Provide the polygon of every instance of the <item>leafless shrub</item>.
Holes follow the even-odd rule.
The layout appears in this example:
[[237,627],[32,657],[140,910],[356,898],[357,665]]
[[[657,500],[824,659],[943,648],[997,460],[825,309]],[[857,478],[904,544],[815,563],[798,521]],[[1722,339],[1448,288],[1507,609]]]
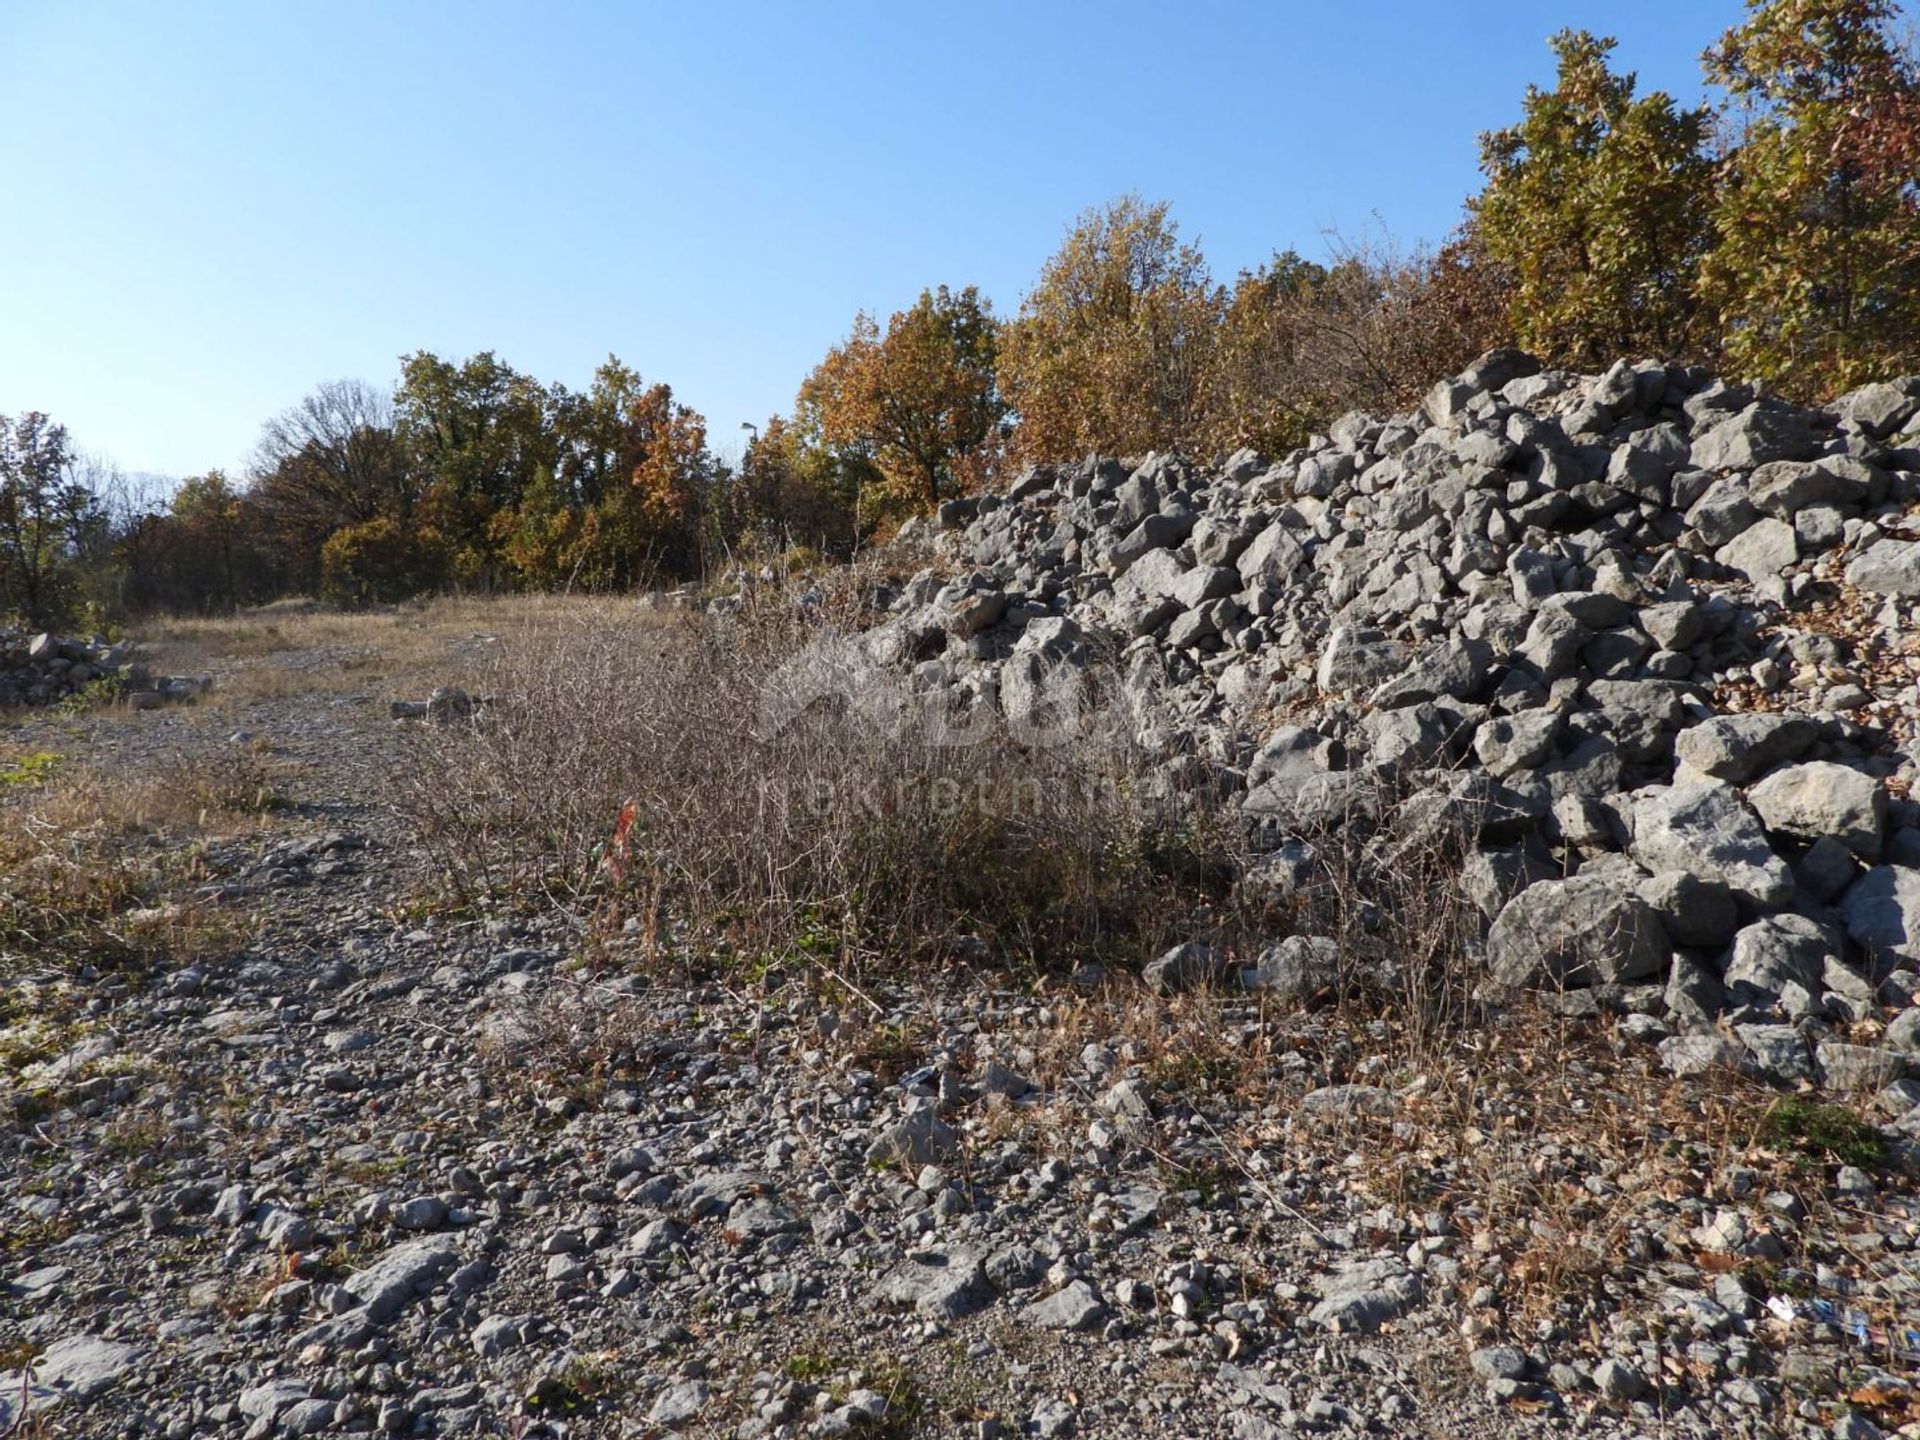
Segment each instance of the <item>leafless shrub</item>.
[[582,918],[618,919],[663,952],[732,950],[751,957],[923,961],[985,946],[1013,962],[1058,965],[1149,951],[1207,897],[1203,854],[1224,840],[1171,826],[1151,800],[1153,773],[1119,726],[1095,726],[1065,743],[1034,743],[995,719],[986,700],[957,734],[949,716],[928,715],[902,689],[877,704],[882,675],[859,667],[859,647],[843,628],[856,597],[826,592],[797,604],[792,590],[774,589],[726,624],[695,618],[642,635],[588,622],[534,645],[515,645],[489,683],[492,719],[449,741],[444,731],[423,735],[403,801],[452,888],[465,900],[557,901]]

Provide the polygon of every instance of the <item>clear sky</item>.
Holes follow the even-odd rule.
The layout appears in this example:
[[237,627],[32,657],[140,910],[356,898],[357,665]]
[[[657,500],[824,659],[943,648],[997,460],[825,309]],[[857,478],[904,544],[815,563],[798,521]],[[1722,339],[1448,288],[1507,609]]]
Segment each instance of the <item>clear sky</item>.
[[1739,0],[1436,4],[1429,0],[1208,3],[523,3],[332,0],[107,5],[81,0],[0,0],[0,413],[42,408],[67,424],[81,447],[134,469],[178,475],[243,464],[262,420],[328,377],[392,382],[402,352],[494,350],[519,369],[579,386],[611,351],[707,415],[717,447],[736,449],[740,423],[788,409],[799,380],[863,307],[888,314],[930,284],[978,284],[1009,314],[1076,212],[1129,190],[1166,201],[1224,278],[1286,246],[1321,254],[1326,230],[1438,240],[1476,184],[1476,132],[1513,120],[1525,84],[1551,80],[1547,34],[1566,24],[1613,34],[1643,86],[1698,97],[1698,53],[1741,13]]

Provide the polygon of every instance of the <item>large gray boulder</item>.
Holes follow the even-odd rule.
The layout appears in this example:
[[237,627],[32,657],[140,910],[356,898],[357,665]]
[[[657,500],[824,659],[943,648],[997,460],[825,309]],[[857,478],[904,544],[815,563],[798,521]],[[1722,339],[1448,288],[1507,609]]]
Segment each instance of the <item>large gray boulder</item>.
[[1509,716],[1497,716],[1484,723],[1474,735],[1475,756],[1488,773],[1496,777],[1506,777],[1518,771],[1531,769],[1549,759],[1562,726],[1562,718],[1555,710],[1540,708]]
[[1316,670],[1316,684],[1324,691],[1342,691],[1374,687],[1400,673],[1406,665],[1405,647],[1376,631],[1340,625],[1329,633]]
[[1782,713],[1757,712],[1713,717],[1680,732],[1675,741],[1676,758],[1697,775],[1742,784],[1805,751],[1818,736],[1819,726],[1808,717]]
[[1754,404],[1695,437],[1691,447],[1691,464],[1706,470],[1750,469],[1776,460],[1804,460],[1814,457],[1820,446],[1803,412]]
[[1170,948],[1147,965],[1142,972],[1142,978],[1158,993],[1169,995],[1201,986],[1221,979],[1225,972],[1225,963],[1210,946],[1197,942],[1187,942]]
[[1859,427],[1865,434],[1877,440],[1889,437],[1920,413],[1920,377],[1909,377],[1897,381],[1868,384],[1841,397],[1830,408]]
[[1876,779],[1850,767],[1827,761],[1814,761],[1779,769],[1749,789],[1748,798],[1769,831],[1805,840],[1834,838],[1868,862],[1879,859],[1887,810],[1886,792]]
[[1759,513],[1752,504],[1745,477],[1726,476],[1715,481],[1698,497],[1685,515],[1686,524],[1705,542],[1716,547],[1729,543],[1758,519]]
[[1801,510],[1813,505],[1828,504],[1858,505],[1865,500],[1868,487],[1861,478],[1842,466],[1816,462],[1777,461],[1759,467],[1750,478],[1749,492],[1753,505],[1769,515],[1788,521]]
[[1611,455],[1606,483],[1662,506],[1669,504],[1671,476],[1688,462],[1690,446],[1678,425],[1667,423],[1637,431]]
[[1716,880],[1709,880],[1685,870],[1673,870],[1652,875],[1638,884],[1635,892],[1653,908],[1675,945],[1717,949],[1729,943],[1738,927],[1738,908],[1728,887]]
[[1236,566],[1243,583],[1250,586],[1265,583],[1284,583],[1294,575],[1304,560],[1304,552],[1299,542],[1282,522],[1275,520],[1264,529],[1237,555]]
[[1859,555],[1845,568],[1844,577],[1848,584],[1876,594],[1903,597],[1920,596],[1920,543],[1882,538]]
[[1883,959],[1920,960],[1920,870],[1890,865],[1872,868],[1852,884],[1841,897],[1840,908],[1849,936],[1871,955]]
[[1762,518],[1753,522],[1717,551],[1716,558],[1721,564],[1755,581],[1779,576],[1798,559],[1798,543],[1794,528],[1787,522],[1774,518]]
[[1794,882],[1788,863],[1773,851],[1757,818],[1732,786],[1716,781],[1652,788],[1637,794],[1632,805],[1632,854],[1648,871],[1682,870],[1724,883],[1733,894],[1756,908],[1769,909],[1785,905],[1792,897]]
[[1467,700],[1477,695],[1483,685],[1489,657],[1488,648],[1483,642],[1456,636],[1426,650],[1399,674],[1380,685],[1370,698],[1373,705],[1392,709],[1444,697]]
[[1336,941],[1324,936],[1291,936],[1259,953],[1255,966],[1243,971],[1240,978],[1243,986],[1281,1000],[1299,999],[1334,983],[1339,975],[1340,949]]
[[1256,753],[1248,771],[1248,781],[1257,785],[1277,775],[1288,775],[1303,778],[1339,769],[1344,762],[1344,750],[1339,744],[1317,730],[1285,723],[1271,731]]
[[1608,878],[1578,876],[1563,880],[1546,880],[1529,886],[1507,901],[1486,940],[1489,969],[1495,980],[1507,986],[1582,986],[1647,979],[1662,972],[1671,956],[1671,945],[1653,909],[1629,888]]
[[1840,938],[1829,929],[1802,915],[1784,914],[1765,917],[1743,928],[1736,936],[1722,982],[1739,1002],[1782,1007],[1795,1016],[1806,1013],[1822,990],[1822,976],[1829,957],[1837,952]]

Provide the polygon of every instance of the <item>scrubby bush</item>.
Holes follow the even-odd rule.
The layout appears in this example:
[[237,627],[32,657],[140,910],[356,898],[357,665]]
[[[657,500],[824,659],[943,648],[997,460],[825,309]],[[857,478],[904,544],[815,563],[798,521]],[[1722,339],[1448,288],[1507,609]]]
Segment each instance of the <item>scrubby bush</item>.
[[1614,73],[1607,63],[1615,41],[1571,29],[1553,37],[1558,76],[1552,89],[1528,88],[1518,123],[1482,136],[1481,153],[1488,184],[1468,205],[1480,249],[1512,277],[1510,319],[1516,340],[1550,362],[1585,369],[1601,368],[1620,356],[1646,353],[1685,358],[1699,345],[1696,281],[1708,240],[1712,168],[1704,149],[1712,120],[1707,108],[1682,109],[1663,91],[1637,97],[1635,76]]
[[1223,870],[1193,858],[1215,853],[1223,838],[1179,830],[1153,802],[1154,772],[1121,732],[1087,711],[1077,740],[1029,744],[998,720],[981,720],[961,744],[944,725],[912,710],[877,707],[878,675],[844,667],[834,603],[798,608],[784,591],[736,622],[675,621],[637,640],[630,629],[587,626],[521,639],[487,688],[498,698],[489,721],[450,740],[441,731],[422,735],[406,800],[452,889],[465,901],[556,901],[575,914],[634,918],[662,951],[724,949],[755,960],[804,957],[893,965],[943,956],[966,936],[1021,964],[1066,966],[1098,954],[1147,953],[1175,932]]
[[1434,255],[1401,253],[1390,246],[1338,242],[1330,265],[1320,265],[1289,251],[1238,278],[1211,351],[1204,379],[1203,451],[1217,456],[1246,445],[1274,457],[1283,454],[1348,410],[1392,411],[1411,407],[1437,376],[1453,373],[1508,337],[1507,288],[1503,268],[1459,242]]
[[329,600],[347,606],[394,602],[433,586],[443,572],[444,558],[433,536],[407,528],[392,518],[382,517],[335,531],[323,545],[320,558],[322,594]]

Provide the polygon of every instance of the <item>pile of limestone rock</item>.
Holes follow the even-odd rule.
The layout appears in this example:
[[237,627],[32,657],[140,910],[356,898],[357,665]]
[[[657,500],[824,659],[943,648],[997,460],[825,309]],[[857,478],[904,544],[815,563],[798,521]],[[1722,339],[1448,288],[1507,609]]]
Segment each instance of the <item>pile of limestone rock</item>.
[[114,686],[116,695],[133,709],[156,709],[166,704],[190,700],[205,692],[211,681],[205,677],[157,677],[150,674],[126,645],[54,635],[50,632],[30,633],[0,629],[0,707],[49,705],[84,694],[104,681]]
[[[1004,496],[950,501],[932,522],[955,579],[923,571],[862,645],[938,712],[997,714],[1040,735],[1084,700],[1090,676],[1112,674],[1169,784],[1239,806],[1268,857],[1249,878],[1280,887],[1313,884],[1315,838],[1361,823],[1465,839],[1468,889],[1489,920],[1484,959],[1495,981],[1567,992],[1561,1003],[1614,1009],[1680,1073],[1719,1065],[1882,1095],[1889,1109],[1920,1112],[1920,895],[1920,803],[1911,797],[1920,671],[1920,378],[1867,386],[1816,412],[1681,366],[1623,363],[1596,377],[1546,370],[1522,353],[1498,350],[1434,389],[1411,415],[1351,414],[1278,463],[1245,451],[1210,469],[1169,455],[1030,468]],[[1246,979],[1297,975],[1297,966],[1261,967]]]

